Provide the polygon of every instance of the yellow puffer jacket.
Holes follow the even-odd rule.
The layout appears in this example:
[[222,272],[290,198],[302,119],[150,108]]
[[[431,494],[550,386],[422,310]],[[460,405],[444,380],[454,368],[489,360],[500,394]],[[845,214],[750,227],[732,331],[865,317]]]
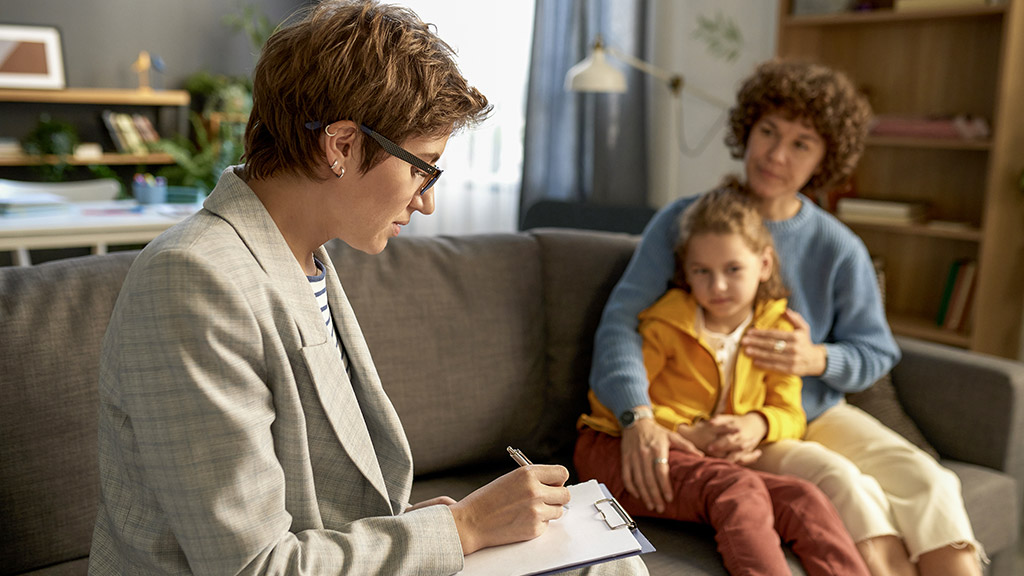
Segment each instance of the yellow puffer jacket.
[[[690,294],[680,289],[671,289],[654,304],[639,315],[639,331],[643,337],[643,356],[649,380],[649,392],[657,422],[674,431],[680,424],[692,424],[695,420],[709,418],[717,403],[721,382],[714,352],[695,332],[697,304]],[[767,419],[768,429],[764,442],[772,442],[785,438],[802,438],[806,428],[806,418],[801,403],[801,379],[797,376],[762,370],[755,366],[741,348],[738,353],[730,397],[726,405],[726,413],[740,415],[753,411],[759,412]],[[750,326],[754,328],[791,331],[793,327],[783,316],[786,309],[786,299],[768,301],[758,306]],[[580,416],[578,427],[587,426],[612,435],[620,435],[620,424],[610,410],[600,403],[592,390],[589,394],[592,414]]]

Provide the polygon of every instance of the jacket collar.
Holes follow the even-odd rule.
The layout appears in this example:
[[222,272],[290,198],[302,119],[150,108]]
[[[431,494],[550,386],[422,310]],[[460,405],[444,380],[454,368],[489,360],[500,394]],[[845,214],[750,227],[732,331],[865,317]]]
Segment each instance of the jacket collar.
[[[697,339],[695,331],[697,312],[697,302],[690,293],[678,288],[671,288],[654,305],[640,313],[639,320],[656,320],[664,322]],[[787,304],[787,299],[778,299],[760,303],[755,307],[754,318],[749,328],[760,329],[770,329],[778,322],[785,312]]]

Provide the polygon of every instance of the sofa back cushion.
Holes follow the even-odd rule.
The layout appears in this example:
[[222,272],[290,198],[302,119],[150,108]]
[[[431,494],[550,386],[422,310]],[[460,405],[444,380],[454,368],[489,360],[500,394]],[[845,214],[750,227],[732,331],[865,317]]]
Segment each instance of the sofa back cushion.
[[547,382],[542,429],[538,431],[539,453],[550,460],[567,465],[571,463],[576,434],[575,424],[580,414],[589,410],[587,398],[595,332],[609,294],[621,276],[638,243],[639,237],[620,233],[576,231],[552,229],[538,229],[531,232],[541,246],[547,349]]
[[381,254],[367,255],[334,240],[327,247],[358,319],[384,387],[399,414],[410,443],[417,475],[483,463],[512,464],[505,451],[505,445],[516,445],[530,455],[544,400],[544,311],[538,242],[528,235],[503,234],[455,237],[395,238]]
[[97,432],[99,347],[113,306],[135,252],[63,260],[27,268],[0,268],[0,359],[0,508],[0,574],[11,574],[88,557],[98,498]]

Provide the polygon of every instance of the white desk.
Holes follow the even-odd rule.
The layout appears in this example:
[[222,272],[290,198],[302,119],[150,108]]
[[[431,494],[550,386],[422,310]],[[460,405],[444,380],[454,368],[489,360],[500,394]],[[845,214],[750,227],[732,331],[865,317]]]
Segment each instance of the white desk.
[[133,200],[116,201],[70,203],[67,210],[59,213],[25,216],[0,216],[0,251],[12,251],[14,265],[31,266],[29,249],[90,247],[93,254],[105,254],[110,245],[139,244],[149,242],[165,230],[201,208],[201,204],[165,204],[140,206]]

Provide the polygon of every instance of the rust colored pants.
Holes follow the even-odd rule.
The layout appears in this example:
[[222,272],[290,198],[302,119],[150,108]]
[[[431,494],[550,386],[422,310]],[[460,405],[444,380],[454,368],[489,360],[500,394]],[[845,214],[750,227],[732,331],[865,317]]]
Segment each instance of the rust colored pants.
[[581,480],[594,478],[603,483],[630,514],[708,524],[715,529],[718,549],[730,574],[773,575],[790,573],[780,543],[791,545],[809,576],[828,575],[867,575],[868,571],[837,513],[825,495],[814,485],[798,478],[757,471],[716,458],[700,457],[677,451],[669,452],[670,480],[674,489],[674,498],[662,513],[647,509],[642,501],[626,492],[621,473],[620,439],[585,427],[579,434],[574,457],[575,466]]

